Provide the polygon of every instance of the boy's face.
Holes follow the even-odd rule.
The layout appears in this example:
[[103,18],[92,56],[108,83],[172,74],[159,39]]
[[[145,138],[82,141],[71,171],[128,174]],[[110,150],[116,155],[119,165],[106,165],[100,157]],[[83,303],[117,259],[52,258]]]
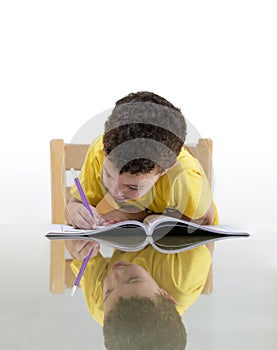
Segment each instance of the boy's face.
[[103,184],[107,190],[117,202],[124,202],[128,200],[134,200],[141,197],[149,191],[162,174],[157,172],[154,168],[150,173],[146,174],[135,174],[127,173],[119,174],[117,169],[113,165],[111,161],[107,158],[105,158],[103,169]]
[[104,310],[105,314],[109,313],[109,312],[116,304],[120,297],[125,298],[129,298],[135,296],[148,297],[154,299],[156,294],[161,294],[163,292],[153,278],[149,275],[145,269],[138,265],[122,260],[118,260],[113,266],[110,272],[104,281],[103,293],[104,297]]

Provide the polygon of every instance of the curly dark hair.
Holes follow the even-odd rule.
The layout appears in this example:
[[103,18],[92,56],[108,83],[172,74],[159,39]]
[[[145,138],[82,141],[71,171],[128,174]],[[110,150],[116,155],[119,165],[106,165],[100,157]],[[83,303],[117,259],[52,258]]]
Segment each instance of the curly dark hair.
[[180,112],[182,111],[164,98],[154,93],[145,91],[135,93],[131,93],[124,97],[120,99],[116,102],[116,106],[119,105],[134,102],[150,102],[155,103],[161,105],[163,105],[176,110],[176,111]]
[[120,298],[116,305],[105,318],[103,330],[105,346],[107,350],[120,350],[124,349],[133,350],[185,350],[187,337],[185,328],[181,318],[172,302],[162,295],[157,295],[155,301],[145,297],[132,297],[128,299]]
[[139,92],[137,93],[132,93],[117,101],[114,109],[105,124],[104,136],[103,140],[105,153],[119,171],[120,173],[129,172],[132,174],[148,173],[155,168],[160,173],[173,165],[184,143],[186,135],[186,124],[185,119],[180,110],[162,97],[150,92]]

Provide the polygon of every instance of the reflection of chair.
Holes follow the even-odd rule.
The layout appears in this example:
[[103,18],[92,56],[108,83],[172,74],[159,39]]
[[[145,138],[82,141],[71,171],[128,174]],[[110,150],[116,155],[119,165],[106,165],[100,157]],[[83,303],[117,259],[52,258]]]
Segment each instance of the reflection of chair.
[[[52,204],[52,223],[65,223],[65,215],[64,215],[66,203],[69,198],[70,188],[66,186],[66,171],[72,168],[79,171],[82,165],[89,145],[77,144],[65,144],[63,140],[52,140],[50,144],[51,156],[51,182]],[[56,241],[51,241],[50,272],[50,289],[52,293],[63,293],[65,288],[72,288],[75,278],[70,267],[71,260],[65,257],[65,244],[61,239]],[[210,182],[211,181],[212,167],[211,157],[212,147],[212,141],[208,139],[200,139],[196,146],[186,146],[190,151],[200,162]],[[212,290],[212,268],[211,266],[205,286],[201,294],[210,294]],[[105,213],[112,209],[106,201],[101,201],[97,207],[99,213]],[[212,254],[214,243],[208,245]]]

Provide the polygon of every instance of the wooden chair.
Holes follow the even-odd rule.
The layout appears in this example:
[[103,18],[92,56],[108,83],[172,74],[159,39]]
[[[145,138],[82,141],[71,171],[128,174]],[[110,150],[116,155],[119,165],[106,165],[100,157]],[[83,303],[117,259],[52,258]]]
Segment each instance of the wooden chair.
[[[65,144],[63,140],[59,139],[55,139],[50,141],[51,165],[51,190],[52,212],[52,223],[65,223],[65,208],[70,196],[70,186],[66,186],[66,172],[72,168],[76,170],[80,170],[84,161],[87,150],[89,145],[81,144]],[[62,239],[55,241],[51,241],[50,265],[50,291],[55,294],[63,293],[65,288],[72,288],[75,278],[71,270],[70,265],[72,260],[65,257],[65,243]],[[200,139],[196,146],[186,146],[189,150],[200,162],[210,182],[212,175],[212,141],[209,139]],[[210,294],[212,291],[212,268],[211,266],[205,286],[201,294]],[[101,201],[97,207],[99,213],[105,213],[112,209],[107,202]],[[211,255],[213,251],[214,245],[213,243],[208,245]]]

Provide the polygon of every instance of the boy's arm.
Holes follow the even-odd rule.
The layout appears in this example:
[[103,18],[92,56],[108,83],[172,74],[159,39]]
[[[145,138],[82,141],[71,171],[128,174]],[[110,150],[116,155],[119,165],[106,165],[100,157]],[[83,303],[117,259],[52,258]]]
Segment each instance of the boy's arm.
[[114,224],[115,223],[128,220],[132,220],[143,221],[146,216],[148,215],[146,212],[142,211],[138,211],[138,208],[133,207],[129,206],[131,207],[126,207],[118,209],[113,210],[101,216],[102,219],[105,220],[104,225]]
[[182,214],[178,211],[167,214],[165,215],[170,216],[184,220],[193,222],[198,224],[205,225],[212,225],[214,221],[215,216],[214,213],[214,207],[213,202],[212,204],[203,217],[196,219],[192,219],[188,217],[185,215],[180,215]]
[[184,215],[182,215],[181,219],[194,222],[198,224],[205,225],[212,225],[214,221],[215,216],[214,213],[214,204],[212,203],[210,207],[204,215],[204,216],[198,219],[192,219],[188,218]]

